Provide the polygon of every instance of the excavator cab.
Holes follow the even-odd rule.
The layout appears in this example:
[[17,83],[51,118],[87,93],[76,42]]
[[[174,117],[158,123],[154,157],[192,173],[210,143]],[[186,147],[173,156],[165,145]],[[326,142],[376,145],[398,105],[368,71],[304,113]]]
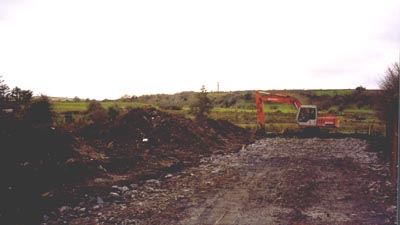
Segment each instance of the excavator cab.
[[300,126],[306,126],[304,127],[311,126],[316,126],[317,124],[317,107],[314,105],[303,105],[299,107],[296,118],[297,122]]

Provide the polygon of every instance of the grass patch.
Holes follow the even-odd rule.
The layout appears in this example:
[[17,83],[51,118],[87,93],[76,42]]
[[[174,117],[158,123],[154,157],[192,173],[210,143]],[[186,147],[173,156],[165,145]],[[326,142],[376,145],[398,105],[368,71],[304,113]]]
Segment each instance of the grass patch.
[[[76,102],[58,101],[54,101],[53,104],[53,110],[57,113],[70,112],[68,111],[82,112],[86,111],[88,106],[91,102]],[[135,108],[140,107],[147,107],[151,106],[149,104],[134,102],[121,102],[111,101],[109,102],[100,102],[102,106],[103,107],[107,109],[108,108],[114,105],[117,105],[122,108],[131,107]]]

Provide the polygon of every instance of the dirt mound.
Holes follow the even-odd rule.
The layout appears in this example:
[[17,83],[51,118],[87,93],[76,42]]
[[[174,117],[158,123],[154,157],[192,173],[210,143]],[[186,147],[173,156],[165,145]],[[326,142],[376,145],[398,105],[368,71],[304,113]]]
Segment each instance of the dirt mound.
[[[92,124],[80,129],[77,133],[78,136],[82,137],[81,146],[91,146],[94,151],[98,152],[97,156],[102,156],[113,159],[131,159],[136,157],[139,161],[148,156],[152,156],[158,158],[173,157],[177,157],[179,161],[193,163],[193,159],[201,157],[218,151],[222,153],[230,151],[250,141],[250,133],[246,130],[236,126],[226,121],[219,121],[208,119],[200,122],[191,120],[180,116],[165,113],[152,108],[144,109],[138,108],[130,111],[110,124]],[[118,169],[113,165],[109,165],[108,169]],[[120,168],[122,168],[124,163],[119,162]],[[93,158],[96,160],[103,160],[100,158]]]
[[228,139],[234,137],[242,140],[250,138],[249,132],[226,121],[217,121],[209,119],[199,122],[193,121],[184,117],[170,114],[151,108],[146,109],[140,108],[136,108],[117,119],[117,121],[110,124],[92,124],[81,129],[78,133],[87,140],[101,140],[101,142],[109,144],[111,141],[120,145],[129,145],[135,149],[150,147],[159,147],[176,148],[194,146],[205,149],[225,143]]
[[67,168],[74,174],[79,182],[66,184],[62,187],[50,190],[45,197],[47,202],[54,207],[58,207],[62,205],[77,205],[88,195],[96,195],[106,199],[113,185],[128,185],[134,183],[142,183],[150,179],[158,179],[167,175],[198,164],[200,159],[213,153],[224,154],[231,151],[237,151],[245,144],[251,142],[251,135],[249,131],[233,125],[229,122],[209,119],[202,121],[194,121],[177,115],[173,115],[151,108],[136,108],[119,117],[116,121],[104,124],[98,123],[89,124],[72,132],[79,144],[75,149],[80,155],[69,160]]
[[193,121],[184,117],[170,114],[151,108],[136,108],[121,116],[114,122],[107,124],[92,124],[84,127],[75,133],[80,137],[80,146],[78,150],[92,166],[96,171],[99,167],[103,171],[115,173],[124,173],[135,170],[130,176],[129,180],[140,180],[157,177],[163,174],[180,170],[185,167],[194,165],[203,157],[215,153],[223,154],[230,151],[239,149],[242,145],[251,142],[250,132],[226,121],[209,119],[202,121]]
[[168,173],[172,173],[197,163],[202,157],[218,151],[222,153],[237,149],[250,141],[250,132],[224,121],[206,120],[198,123],[180,116],[167,114],[152,108],[144,109],[137,108],[131,110],[110,123],[74,124],[77,128],[67,133],[60,128],[42,127],[35,127],[10,115],[0,114],[0,142],[4,148],[2,151],[3,155],[0,160],[1,164],[2,185],[0,185],[0,194],[2,201],[0,205],[0,223],[11,224],[39,223],[44,211],[50,210],[63,204],[71,205],[81,202],[88,193],[100,196],[110,192],[110,184],[139,183],[148,179],[157,178]]

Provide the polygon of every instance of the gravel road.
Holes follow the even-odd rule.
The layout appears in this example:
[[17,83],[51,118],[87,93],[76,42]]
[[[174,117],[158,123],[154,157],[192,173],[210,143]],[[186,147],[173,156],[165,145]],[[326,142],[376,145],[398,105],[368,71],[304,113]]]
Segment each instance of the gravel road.
[[72,224],[206,224],[214,225],[221,224],[298,224],[395,224],[396,207],[395,202],[395,185],[390,182],[390,166],[379,159],[375,151],[363,140],[350,138],[340,139],[330,139],[266,138],[246,146],[234,153],[217,155],[202,159],[200,165],[139,184],[127,184],[123,186],[114,186],[109,196],[89,196],[77,206],[63,206],[56,212],[44,216],[44,223],[51,224],[67,223]]

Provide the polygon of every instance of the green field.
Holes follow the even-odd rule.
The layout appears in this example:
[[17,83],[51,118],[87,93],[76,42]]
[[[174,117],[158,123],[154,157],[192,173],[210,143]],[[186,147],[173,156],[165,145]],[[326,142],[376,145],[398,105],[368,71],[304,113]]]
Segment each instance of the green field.
[[[367,90],[361,94],[349,89],[343,90],[272,90],[271,92],[287,94],[299,98],[305,104],[313,104],[319,106],[319,116],[330,115],[334,115],[340,118],[341,126],[334,131],[344,133],[370,133],[383,134],[385,129],[384,124],[377,118],[370,101],[376,90]],[[214,119],[222,119],[227,120],[239,126],[254,130],[258,129],[258,123],[254,97],[254,91],[237,91],[233,92],[208,93],[208,97],[212,100],[214,107],[211,112],[210,117]],[[110,106],[117,105],[121,108],[132,107],[154,107],[162,109],[166,106],[177,106],[180,110],[163,110],[169,113],[181,115],[193,119],[194,115],[190,115],[190,104],[196,100],[196,92],[184,92],[171,95],[150,95],[142,96],[130,101],[108,101],[100,102],[104,108],[109,108]],[[267,132],[278,133],[284,132],[287,129],[295,130],[299,128],[295,120],[297,110],[293,106],[285,104],[276,104],[264,103],[264,109]],[[66,112],[72,112],[76,114],[83,114],[86,110],[90,102],[54,101],[53,104],[55,112],[62,115]],[[62,118],[57,121],[63,121]]]
[[[58,113],[73,112],[82,112],[86,111],[90,102],[82,102],[62,101],[54,101],[53,104],[53,108],[54,112]],[[147,107],[150,105],[145,103],[131,102],[112,101],[108,101],[106,102],[100,102],[101,105],[106,109],[112,106],[117,105],[122,108],[131,107],[135,108],[136,107]]]

